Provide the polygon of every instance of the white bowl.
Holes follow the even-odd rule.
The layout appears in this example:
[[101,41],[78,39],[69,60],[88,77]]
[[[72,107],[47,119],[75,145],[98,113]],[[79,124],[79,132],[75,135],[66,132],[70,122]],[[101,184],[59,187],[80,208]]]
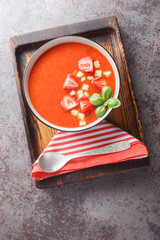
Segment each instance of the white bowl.
[[82,37],[76,36],[65,36],[67,37],[62,37],[52,40],[45,44],[36,51],[31,58],[26,68],[24,73],[22,86],[24,94],[24,95],[29,106],[34,115],[43,123],[52,128],[54,128],[61,131],[67,131],[72,132],[85,130],[99,123],[108,116],[112,109],[108,109],[104,115],[100,118],[99,118],[95,121],[83,127],[69,128],[58,126],[51,123],[44,119],[36,110],[32,104],[32,103],[29,96],[28,89],[28,81],[30,73],[34,64],[41,55],[49,49],[57,45],[64,43],[73,42],[82,43],[93,47],[103,54],[107,59],[110,63],[113,69],[115,77],[116,84],[115,85],[115,89],[114,98],[117,98],[119,93],[120,85],[120,78],[118,70],[116,65],[113,59],[109,53],[103,47],[96,43],[88,39]]

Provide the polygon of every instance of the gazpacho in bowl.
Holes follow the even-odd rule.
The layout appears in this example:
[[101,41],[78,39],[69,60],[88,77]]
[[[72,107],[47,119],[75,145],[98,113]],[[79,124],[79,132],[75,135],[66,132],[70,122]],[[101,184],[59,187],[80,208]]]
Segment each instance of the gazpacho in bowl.
[[93,41],[80,37],[67,36],[67,37],[58,38],[43,45],[32,57],[25,70],[23,81],[23,86],[24,94],[30,108],[37,118],[47,125],[56,129],[64,131],[79,131],[93,126],[101,121],[110,113],[111,109],[120,106],[120,102],[117,98],[119,93],[120,81],[119,74],[115,62],[107,51],[102,47]]

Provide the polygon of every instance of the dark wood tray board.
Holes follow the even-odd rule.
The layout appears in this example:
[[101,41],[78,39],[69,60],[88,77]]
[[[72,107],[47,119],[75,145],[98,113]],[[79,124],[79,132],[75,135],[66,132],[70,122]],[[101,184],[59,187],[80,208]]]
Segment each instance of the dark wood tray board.
[[[120,34],[117,18],[115,16],[78,23],[49,29],[12,37],[10,40],[10,46],[13,64],[21,108],[26,132],[32,164],[36,160],[39,155],[47,145],[56,132],[56,130],[47,127],[36,118],[29,109],[24,99],[22,91],[22,80],[25,67],[33,54],[37,49],[50,40],[59,37],[69,35],[77,35],[85,37],[98,43],[108,50],[114,59],[118,67],[120,75],[121,81],[120,93],[119,97],[121,101],[122,105],[120,108],[112,111],[107,120],[126,131],[144,143],[143,131],[137,107],[128,68],[124,49]],[[142,159],[130,160],[129,161],[113,164],[98,166],[46,179],[40,181],[36,181],[36,186],[39,188],[51,187],[64,184],[102,176],[115,173],[119,173],[142,167],[149,165],[149,158]]]

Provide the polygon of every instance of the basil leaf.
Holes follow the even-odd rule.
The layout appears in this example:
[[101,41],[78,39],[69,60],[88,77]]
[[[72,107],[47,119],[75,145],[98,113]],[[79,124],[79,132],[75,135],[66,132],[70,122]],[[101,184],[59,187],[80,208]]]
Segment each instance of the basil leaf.
[[101,96],[97,95],[93,95],[89,97],[90,102],[95,106],[99,106],[103,104],[104,102],[104,100]]
[[107,103],[107,107],[110,108],[116,108],[120,106],[121,104],[120,100],[119,100],[116,98],[112,98],[108,99],[105,103],[105,106]]
[[103,105],[106,106],[107,106],[107,101],[105,101]]
[[107,100],[112,97],[113,91],[112,93],[112,89],[108,86],[104,86],[102,90],[101,95],[105,100]]
[[95,111],[95,113],[98,118],[102,116],[106,113],[106,107],[104,105],[100,105],[102,106],[97,107]]

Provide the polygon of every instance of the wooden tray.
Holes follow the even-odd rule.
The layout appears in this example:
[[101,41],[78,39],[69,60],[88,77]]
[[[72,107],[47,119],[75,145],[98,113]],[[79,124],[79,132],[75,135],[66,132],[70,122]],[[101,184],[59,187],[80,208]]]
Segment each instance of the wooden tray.
[[[110,18],[105,18],[73,24],[36,32],[26,34],[10,38],[10,49],[11,49],[13,65],[16,79],[18,91],[28,142],[32,164],[49,142],[56,132],[56,130],[49,128],[42,123],[32,114],[24,100],[22,89],[22,81],[24,70],[33,53],[45,43],[52,39],[63,36],[70,35],[79,35],[91,39],[100,44],[107,49],[114,59],[118,67],[120,73],[121,83],[120,93],[119,97],[122,103],[122,107],[112,111],[107,119],[112,123],[118,126],[128,132],[135,137],[144,142],[142,127],[132,87],[131,79],[129,75],[126,58],[120,34],[118,23],[116,17],[108,17]],[[110,174],[123,172],[140,167],[146,166],[150,163],[148,158],[143,158],[145,159],[133,160],[120,163],[98,166],[58,176],[53,177],[40,181],[36,181],[36,186],[39,188],[44,188],[63,184],[97,177]]]

